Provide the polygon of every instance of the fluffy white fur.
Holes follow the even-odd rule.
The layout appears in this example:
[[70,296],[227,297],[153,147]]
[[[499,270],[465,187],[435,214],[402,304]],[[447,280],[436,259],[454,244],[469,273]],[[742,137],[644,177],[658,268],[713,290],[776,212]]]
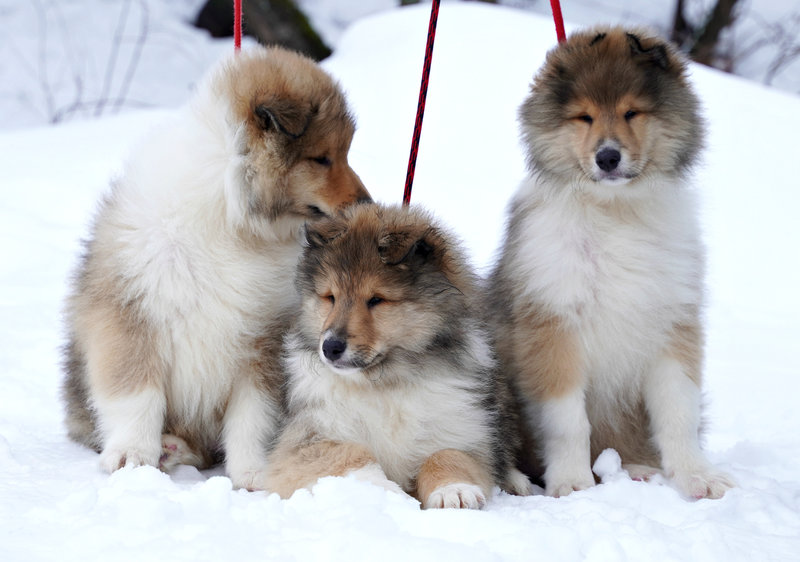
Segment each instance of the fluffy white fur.
[[[616,448],[624,462],[661,467],[686,495],[717,497],[732,483],[708,464],[700,450],[700,387],[702,379],[704,253],[699,233],[694,196],[685,182],[702,149],[704,129],[698,100],[687,77],[687,62],[675,48],[647,29],[600,26],[575,33],[549,53],[519,111],[522,136],[526,147],[530,174],[511,201],[506,241],[491,280],[499,359],[515,379],[541,447],[544,475],[547,493],[559,496],[594,485],[590,459],[608,447]],[[639,465],[635,474],[651,473]]]
[[268,442],[275,436],[282,404],[279,346],[288,314],[300,305],[293,284],[303,224],[309,219],[369,196],[345,158],[355,128],[338,87],[313,61],[281,49],[255,47],[221,62],[204,80],[190,104],[146,138],[130,156],[125,171],[101,206],[66,309],[69,341],[65,349],[67,424],[71,437],[103,452],[101,466],[110,471],[128,463],[158,465],[163,450],[169,464],[188,459],[211,464],[224,452],[228,472],[236,486],[251,488],[263,480]]
[[[521,186],[511,205],[522,218],[518,239],[508,246],[510,273],[518,282],[514,290],[520,298],[546,303],[547,311],[573,323],[588,337],[584,343],[590,350],[615,351],[607,360],[624,365],[619,371],[621,377],[663,345],[666,332],[677,322],[683,321],[686,307],[702,305],[703,256],[696,219],[693,193],[670,178],[662,185],[654,180],[637,186],[613,187],[588,183],[574,187],[545,185],[543,180],[531,178]],[[627,193],[616,202],[605,194],[618,189],[637,189],[642,195]],[[606,376],[618,369],[604,370]],[[619,385],[610,380],[615,391]]]
[[[228,470],[236,486],[252,487],[254,475],[265,467],[264,445],[257,437],[274,427],[279,404],[237,375],[242,364],[230,358],[248,358],[235,334],[248,338],[262,328],[265,318],[296,304],[291,292],[293,269],[301,248],[298,239],[301,223],[295,220],[292,228],[264,229],[258,234],[274,241],[269,252],[235,243],[245,216],[244,188],[234,184],[242,175],[235,137],[224,110],[229,104],[206,86],[204,95],[133,154],[125,179],[116,185],[111,216],[100,225],[99,237],[117,242],[119,264],[126,270],[131,301],[142,295],[157,338],[163,338],[162,349],[171,356],[174,368],[164,390],[179,418],[222,434]],[[138,464],[154,464],[160,454],[164,408],[163,399],[152,399],[153,392],[110,402],[96,392],[91,399],[103,422],[102,430],[107,444],[101,464],[112,471],[124,456],[130,463],[132,451],[111,444],[129,442],[130,434],[136,434],[143,455]],[[153,414],[128,412],[121,402],[144,402]],[[215,414],[232,395],[222,429]],[[226,182],[224,191],[218,188],[222,177]]]
[[485,411],[475,402],[481,395],[477,390],[478,381],[472,380],[455,371],[444,361],[426,367],[426,377],[416,381],[418,374],[410,372],[383,373],[391,380],[405,381],[396,385],[373,385],[360,374],[361,380],[334,370],[324,363],[317,352],[305,350],[290,338],[288,346],[289,409],[297,413],[287,431],[300,430],[303,434],[316,433],[327,439],[364,444],[374,455],[387,477],[407,491],[413,490],[413,480],[423,462],[434,453],[446,449],[470,450],[491,448],[491,422]]

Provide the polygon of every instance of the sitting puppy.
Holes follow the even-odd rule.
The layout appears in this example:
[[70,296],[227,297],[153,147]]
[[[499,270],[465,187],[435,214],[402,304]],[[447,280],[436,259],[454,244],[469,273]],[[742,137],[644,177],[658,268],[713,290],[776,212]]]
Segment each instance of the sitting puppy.
[[703,341],[702,310],[704,257],[697,226],[695,202],[685,180],[699,152],[703,135],[697,100],[686,75],[686,62],[671,46],[644,30],[600,28],[575,34],[550,52],[519,112],[530,172],[509,206],[510,216],[502,254],[491,279],[498,354],[526,405],[532,430],[539,438],[547,493],[558,497],[594,485],[591,462],[605,448],[616,448],[633,477],[645,478],[662,469],[684,494],[697,498],[722,496],[733,482],[707,462],[699,443]]
[[224,455],[227,471],[236,487],[254,488],[265,466],[267,445],[273,437],[282,406],[279,355],[289,313],[294,312],[293,271],[300,253],[302,224],[370,196],[346,160],[355,127],[342,94],[332,79],[309,59],[284,50],[257,47],[230,57],[209,75],[190,104],[172,122],[153,133],[131,158],[125,171],[102,202],[67,304],[64,393],[69,436],[101,453],[100,465],[109,472],[124,466],[149,465],[167,467],[180,461],[204,468]]
[[412,493],[426,507],[478,508],[484,505],[496,483],[511,493],[528,494],[531,483],[511,465],[513,449],[500,425],[508,422],[506,389],[495,377],[495,365],[477,306],[476,279],[451,237],[420,210],[363,205],[348,209],[343,218],[328,219],[307,226],[307,246],[298,267],[297,283],[302,299],[301,312],[287,342],[288,422],[269,458],[266,488],[285,497],[327,475],[353,474],[391,489]]

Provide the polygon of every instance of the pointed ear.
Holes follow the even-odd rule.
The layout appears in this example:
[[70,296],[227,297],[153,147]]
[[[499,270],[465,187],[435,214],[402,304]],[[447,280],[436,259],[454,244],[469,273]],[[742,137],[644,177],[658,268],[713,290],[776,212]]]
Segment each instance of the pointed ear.
[[277,131],[293,139],[298,139],[306,132],[314,113],[312,108],[303,104],[298,104],[288,100],[275,100],[270,102],[257,105],[253,111],[257,125],[264,131]]
[[644,46],[640,37],[632,33],[627,33],[626,36],[631,50],[631,54],[635,60],[646,62],[665,70],[669,70],[670,64],[669,54],[667,48],[664,44],[657,42],[648,47]]
[[344,221],[338,218],[324,218],[314,222],[307,222],[304,227],[305,231],[305,238],[306,246],[313,249],[321,248],[340,236],[346,231],[346,225]]
[[432,229],[428,229],[421,233],[405,232],[388,233],[379,240],[379,253],[383,262],[388,265],[399,265],[418,266],[428,262],[434,257],[433,233]]

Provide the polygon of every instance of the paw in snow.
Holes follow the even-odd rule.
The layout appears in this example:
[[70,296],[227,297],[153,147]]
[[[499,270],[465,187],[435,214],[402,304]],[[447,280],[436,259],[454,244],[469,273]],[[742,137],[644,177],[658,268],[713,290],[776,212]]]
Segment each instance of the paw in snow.
[[169,472],[176,466],[181,464],[194,466],[198,467],[202,465],[202,459],[189,446],[184,440],[176,436],[169,434],[164,434],[162,437],[162,452],[159,461],[158,467],[165,472]]
[[506,476],[506,487],[505,491],[511,494],[519,496],[524,496],[533,495],[535,490],[534,486],[526,475],[516,469],[511,469]]
[[245,489],[249,491],[267,490],[266,466],[262,469],[257,469],[253,468],[249,469],[229,470],[229,476],[235,489]]
[[482,490],[476,485],[464,483],[452,483],[440,487],[433,491],[425,502],[423,507],[427,509],[432,508],[455,508],[478,509],[482,508],[486,503],[486,498]]
[[682,493],[692,498],[697,499],[709,498],[710,499],[718,499],[722,497],[727,490],[736,486],[735,481],[728,475],[711,467],[697,467],[693,469],[680,471],[676,470],[672,478],[673,482]]
[[547,471],[544,478],[546,483],[546,494],[555,497],[563,497],[568,495],[574,491],[579,491],[587,489],[595,485],[595,481],[590,469],[587,466],[585,470],[573,470],[569,472],[552,474],[550,470]]
[[100,457],[100,465],[102,469],[109,473],[111,473],[123,467],[134,467],[146,465],[157,467],[159,464],[160,451],[156,450],[152,452],[134,448],[125,449],[117,448],[112,448],[108,449],[104,449]]
[[371,483],[392,492],[404,495],[407,495],[398,484],[388,479],[383,470],[377,463],[371,463],[347,473],[358,480]]
[[631,480],[645,482],[650,482],[655,476],[663,476],[663,472],[659,469],[651,466],[638,464],[623,464],[622,469],[627,473]]

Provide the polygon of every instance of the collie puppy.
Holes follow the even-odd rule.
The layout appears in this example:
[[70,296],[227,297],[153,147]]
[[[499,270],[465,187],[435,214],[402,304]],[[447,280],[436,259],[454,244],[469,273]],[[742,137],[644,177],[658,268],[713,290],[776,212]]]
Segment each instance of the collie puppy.
[[425,508],[478,508],[484,505],[496,484],[514,494],[527,494],[531,488],[528,479],[513,467],[513,446],[500,426],[509,423],[508,388],[496,376],[495,364],[482,318],[476,279],[452,237],[421,210],[373,205],[348,208],[343,218],[327,219],[307,227],[307,245],[298,267],[297,284],[303,301],[296,324],[287,339],[288,421],[268,461],[267,488],[286,498],[299,488],[312,486],[320,476],[349,474],[416,497]]
[[299,306],[293,290],[293,272],[301,250],[301,225],[370,196],[346,160],[355,127],[344,98],[334,81],[310,60],[292,52],[258,47],[229,57],[210,73],[189,105],[177,117],[144,140],[100,206],[66,306],[65,382],[66,424],[71,438],[101,452],[100,465],[109,472],[125,466],[148,465],[167,467],[181,461],[203,468],[224,457],[227,471],[236,487],[253,488],[266,465],[266,446],[272,438],[282,406],[279,354],[288,315]]
[[700,151],[704,132],[696,98],[686,75],[686,61],[669,45],[645,29],[597,28],[575,34],[549,53],[518,113],[530,174],[511,201],[504,247],[490,281],[499,357],[523,399],[529,423],[538,440],[546,492],[557,497],[593,486],[592,462],[604,448],[616,448],[632,477],[645,479],[662,470],[684,494],[696,498],[720,498],[733,482],[709,464],[700,446],[703,328],[702,321],[704,256],[697,225],[695,200],[685,181]]

